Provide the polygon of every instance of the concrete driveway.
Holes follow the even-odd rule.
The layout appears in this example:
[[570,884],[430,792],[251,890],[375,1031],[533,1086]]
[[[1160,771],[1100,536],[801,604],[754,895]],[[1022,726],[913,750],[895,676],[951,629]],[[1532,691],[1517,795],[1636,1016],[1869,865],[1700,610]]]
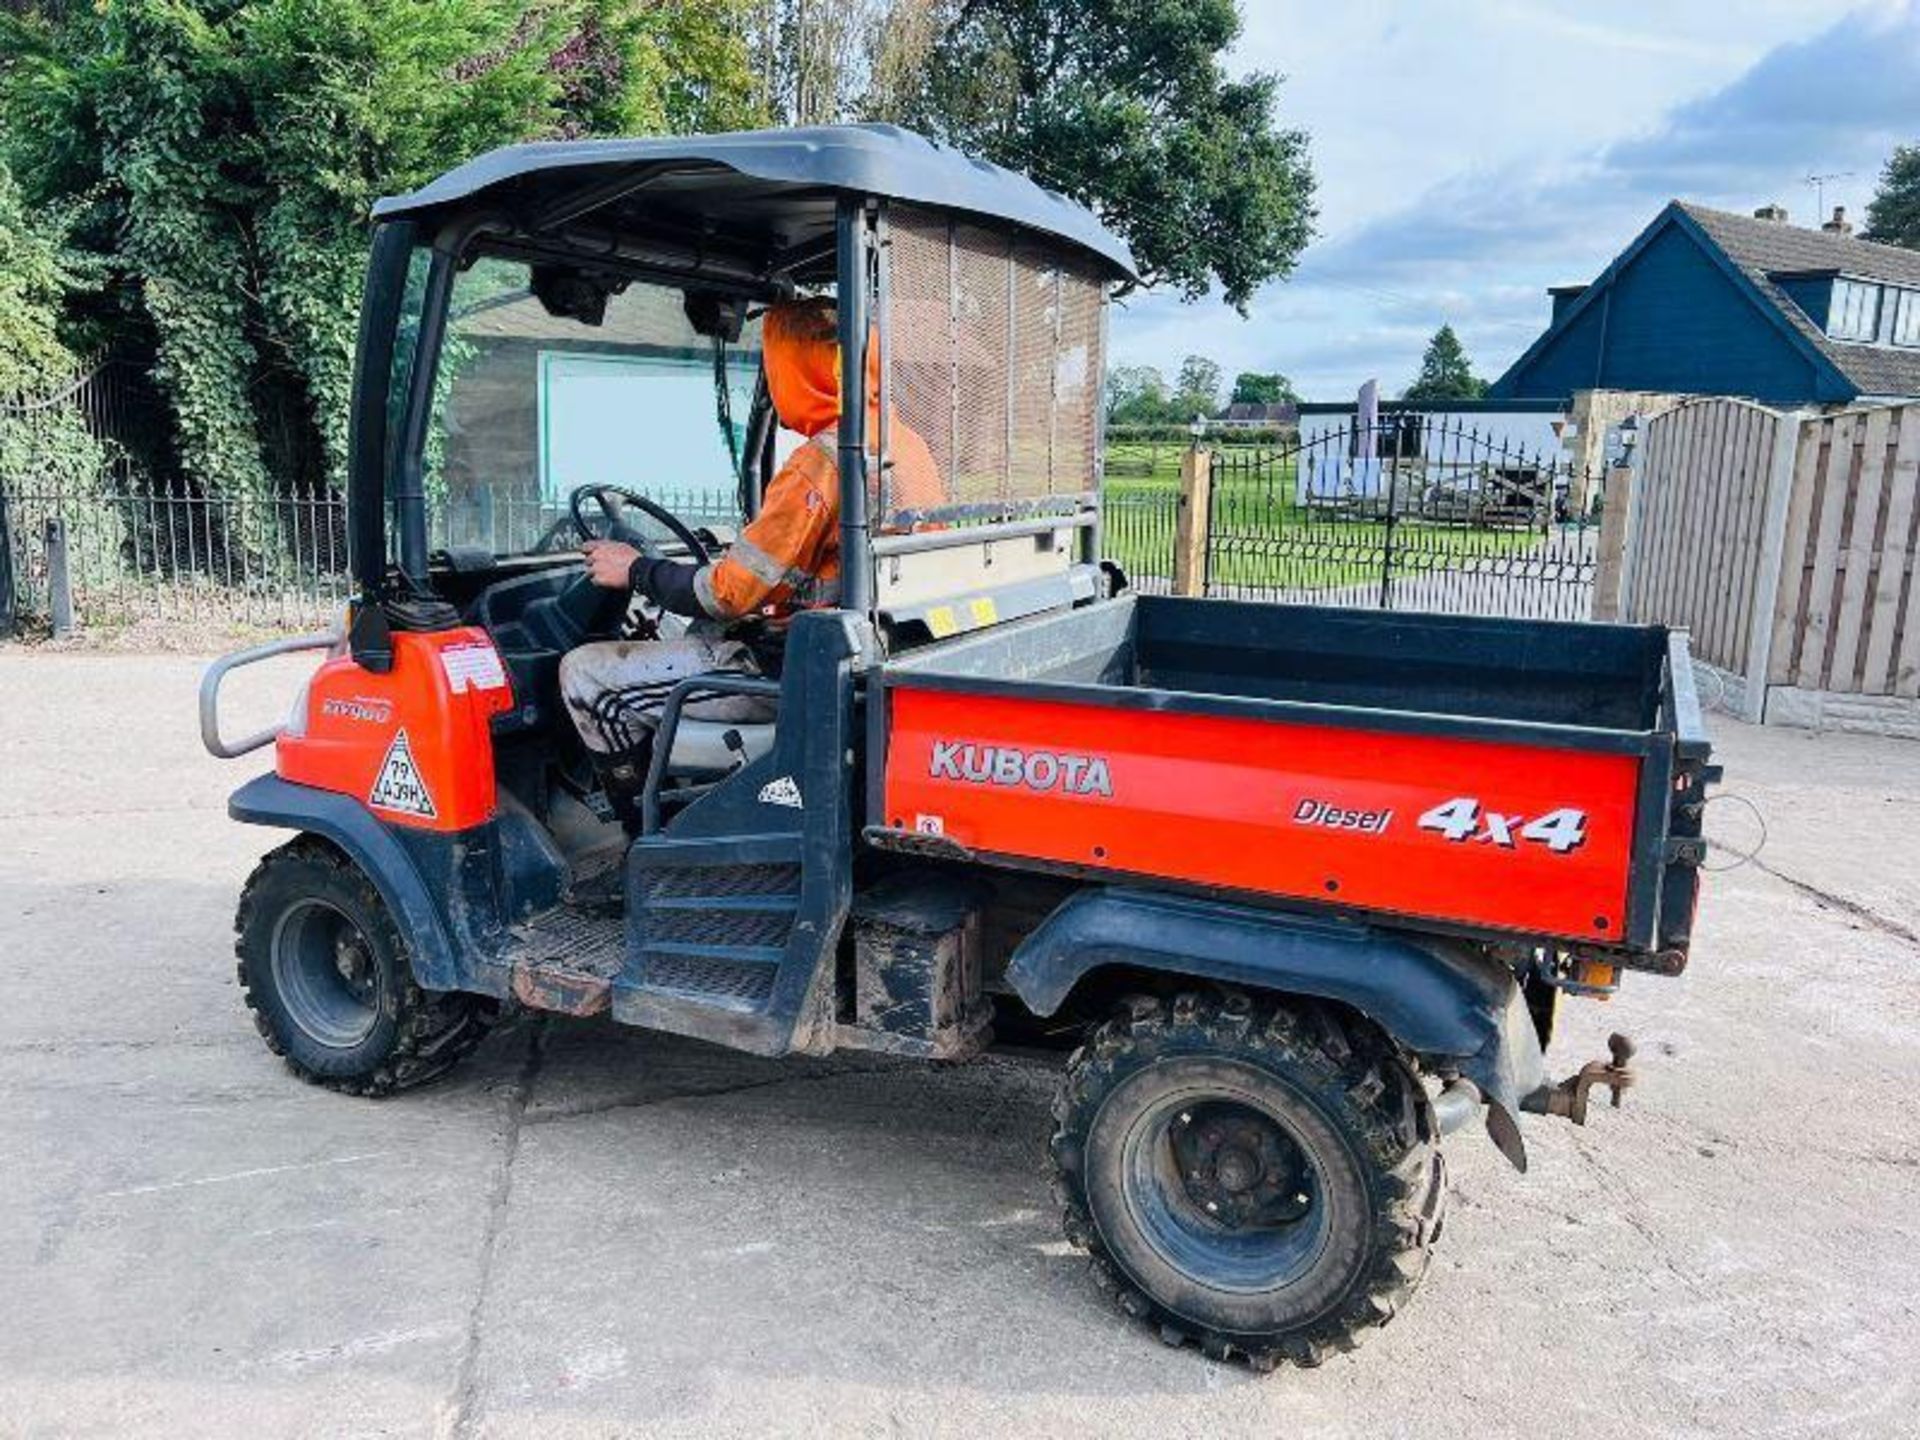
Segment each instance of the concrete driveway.
[[[207,760],[192,731],[196,662],[179,657],[55,655],[0,651],[0,1298],[0,1433],[229,1435],[1034,1434],[1627,1437],[1919,1434],[1920,1235],[1920,745],[1717,727],[1732,790],[1753,801],[1771,836],[1759,862],[1712,879],[1691,970],[1677,982],[1635,976],[1612,1005],[1573,1004],[1552,1060],[1570,1071],[1619,1027],[1641,1041],[1644,1078],[1623,1111],[1601,1110],[1588,1130],[1530,1122],[1533,1174],[1515,1176],[1476,1132],[1453,1141],[1454,1210],[1434,1269],[1412,1308],[1353,1355],[1264,1379],[1166,1348],[1110,1310],[1059,1232],[1039,1163],[1052,1082],[1044,1072],[998,1061],[938,1070],[861,1060],[773,1063],[597,1024],[529,1022],[498,1036],[449,1081],[384,1103],[346,1099],[297,1084],[255,1038],[234,986],[229,924],[242,876],[276,837],[226,822],[224,794],[259,766]],[[284,709],[298,665],[253,685],[257,715]],[[1716,832],[1739,842],[1752,818],[1730,801],[1714,807]]]

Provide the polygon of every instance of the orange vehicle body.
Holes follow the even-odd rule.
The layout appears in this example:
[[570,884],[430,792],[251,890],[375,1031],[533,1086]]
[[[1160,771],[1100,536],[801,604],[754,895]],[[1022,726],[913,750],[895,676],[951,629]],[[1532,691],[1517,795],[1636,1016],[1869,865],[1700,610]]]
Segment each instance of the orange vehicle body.
[[883,807],[890,827],[944,838],[974,852],[1498,929],[1598,942],[1617,941],[1625,927],[1641,761],[1629,755],[1397,731],[899,687],[892,689]]
[[492,818],[497,805],[490,718],[514,707],[513,693],[498,654],[484,630],[464,627],[440,632],[393,634],[393,665],[387,673],[372,672],[344,654],[332,656],[316,672],[308,685],[303,722],[282,733],[276,741],[276,772],[285,780],[356,797],[382,820],[400,826],[447,832],[467,830]]

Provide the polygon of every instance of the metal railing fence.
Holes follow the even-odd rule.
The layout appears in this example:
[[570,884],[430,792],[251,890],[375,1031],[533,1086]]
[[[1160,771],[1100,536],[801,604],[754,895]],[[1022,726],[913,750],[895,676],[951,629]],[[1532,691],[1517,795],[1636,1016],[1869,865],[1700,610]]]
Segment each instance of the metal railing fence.
[[[56,482],[38,486],[0,481],[0,551],[10,563],[0,568],[17,616],[42,623],[57,613],[56,570],[63,559],[74,618],[81,627],[109,628],[152,622],[279,630],[311,629],[337,619],[351,592],[346,501],[337,494],[267,500],[202,495],[184,482],[114,476],[79,484]],[[455,509],[437,507],[430,519],[430,542],[436,549],[514,552],[535,548],[570,549],[576,543],[564,502],[480,491],[484,500]],[[659,502],[695,525],[735,523],[733,497],[697,491],[658,494]]]
[[210,622],[258,628],[312,628],[336,617],[348,591],[345,505],[333,497],[260,501],[199,495],[182,482],[132,483],[107,491],[58,483],[42,487],[4,485],[5,533],[12,559],[12,589],[15,612],[31,620],[56,616],[63,601],[57,581],[62,547],[73,615],[82,627],[115,627],[143,621]]
[[[1559,459],[1523,453],[1499,439],[1427,417],[1396,417],[1382,426],[1272,442],[1211,444],[1209,499],[1196,503],[1204,543],[1191,592],[1236,598],[1582,617],[1589,608],[1595,560],[1591,485]],[[16,619],[103,629],[149,623],[277,630],[315,628],[337,617],[351,590],[346,503],[332,490],[267,498],[214,494],[165,468],[165,445],[152,443],[154,405],[145,376],[109,361],[66,378],[39,398],[0,398],[0,634]],[[1174,589],[1185,448],[1149,434],[1116,437],[1105,447],[1102,548],[1143,592]],[[574,544],[564,504],[530,483],[486,484],[469,479],[431,508],[431,546],[509,554]],[[737,524],[735,495],[693,490],[654,497],[695,524]]]

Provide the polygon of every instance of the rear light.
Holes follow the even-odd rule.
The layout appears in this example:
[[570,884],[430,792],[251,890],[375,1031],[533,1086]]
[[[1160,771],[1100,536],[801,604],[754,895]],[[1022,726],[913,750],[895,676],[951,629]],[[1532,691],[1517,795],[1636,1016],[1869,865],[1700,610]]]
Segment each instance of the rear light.
[[1617,966],[1594,958],[1580,957],[1573,960],[1569,982],[1564,987],[1572,993],[1581,994],[1604,1000],[1609,999],[1619,986],[1619,970]]

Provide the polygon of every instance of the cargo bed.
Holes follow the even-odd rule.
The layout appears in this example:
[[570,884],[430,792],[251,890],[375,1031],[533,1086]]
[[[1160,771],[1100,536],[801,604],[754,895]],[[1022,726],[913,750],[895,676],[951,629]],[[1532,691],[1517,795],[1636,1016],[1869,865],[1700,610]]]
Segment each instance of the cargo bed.
[[1674,971],[1684,962],[1697,878],[1699,812],[1709,756],[1682,634],[1663,629],[1129,596],[940,643],[888,662],[873,686],[868,838],[876,844],[1100,878],[1132,879],[1415,921],[1429,928],[1607,949],[1643,966]]

